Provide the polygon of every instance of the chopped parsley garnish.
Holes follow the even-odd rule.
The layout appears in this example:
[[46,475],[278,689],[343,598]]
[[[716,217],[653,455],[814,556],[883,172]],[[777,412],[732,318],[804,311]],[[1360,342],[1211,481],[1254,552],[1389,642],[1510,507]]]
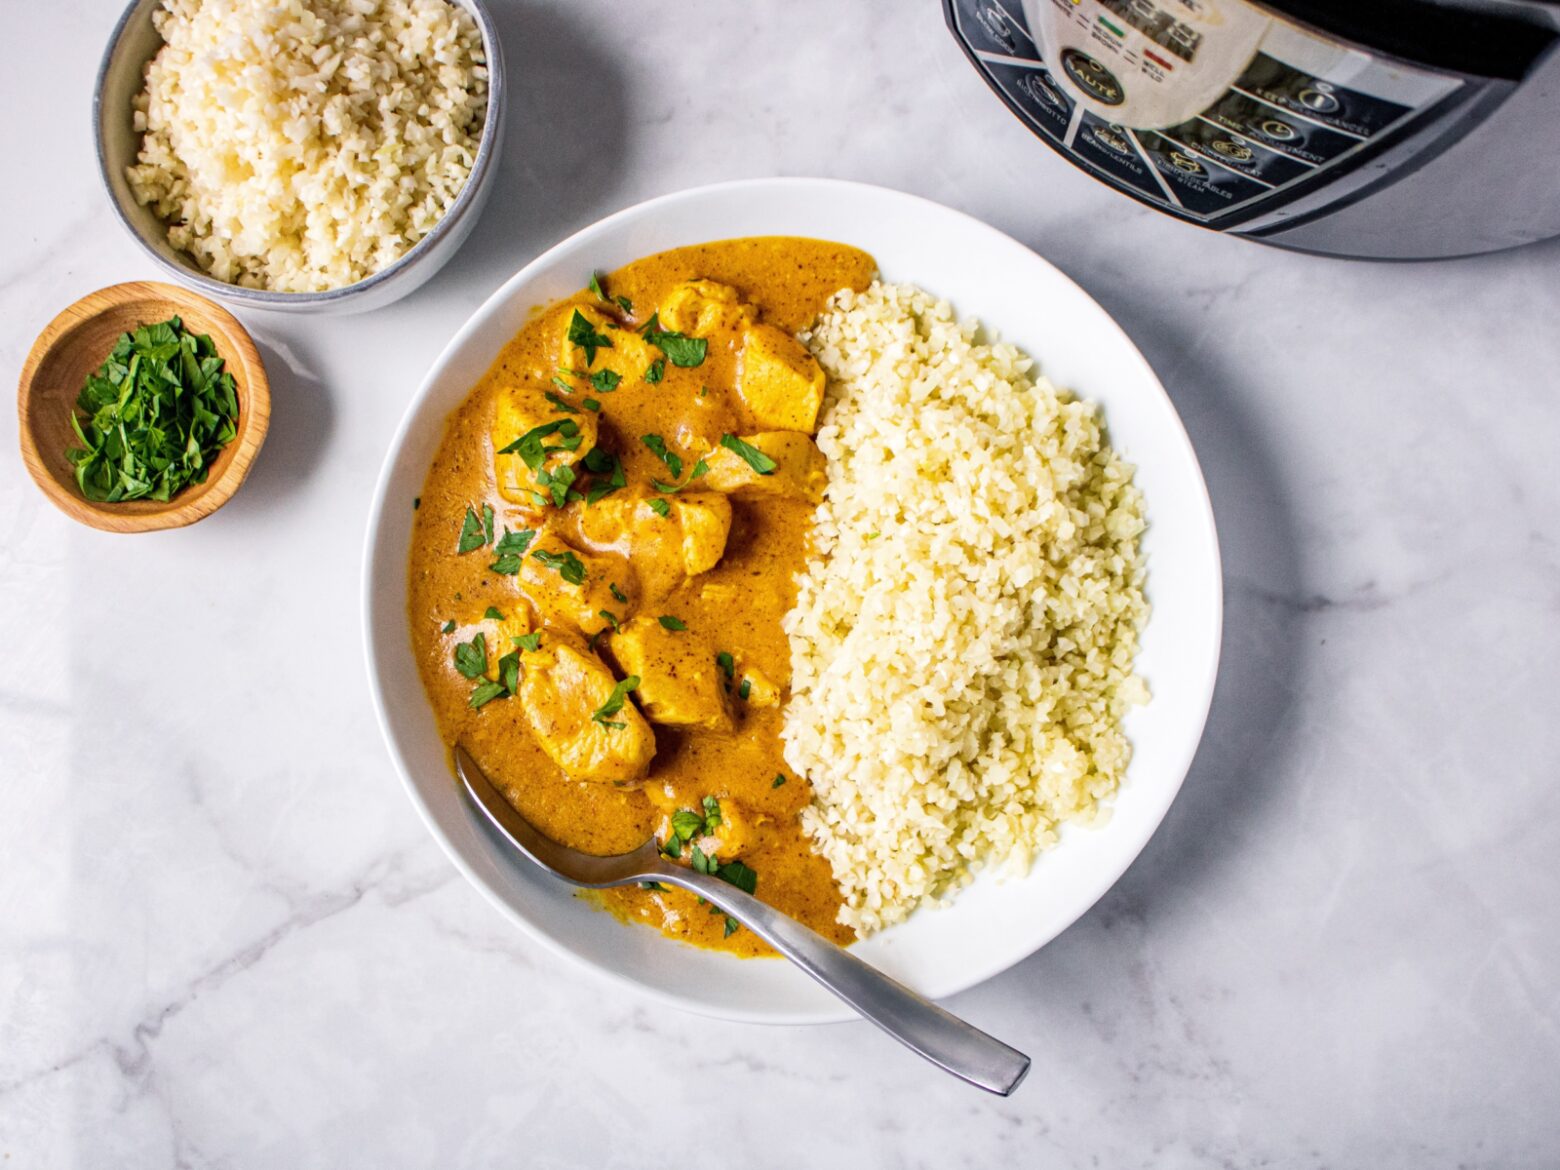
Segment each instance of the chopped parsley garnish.
[[483,513],[480,517],[475,509],[468,505],[458,540],[457,550],[460,555],[484,546],[491,541],[492,510],[489,505],[483,504]]
[[178,316],[120,335],[104,362],[84,380],[69,419],[80,447],[70,447],[63,453],[74,469],[77,486],[87,500],[112,503],[145,498],[165,502],[190,483],[203,483],[219,451],[234,439],[239,408],[235,381],[209,335],[189,333]]
[[[577,450],[582,440],[578,423],[571,419],[559,419],[533,428],[520,437],[497,451],[498,455],[517,454],[533,472],[540,470],[548,455],[561,451],[570,452]],[[555,434],[558,438],[558,445],[544,446],[543,440]]]
[[784,785],[787,781],[787,777],[782,773],[778,773],[771,784],[771,789],[776,789]]
[[508,693],[506,686],[503,682],[486,681],[474,688],[469,697],[469,706],[473,709],[478,709],[490,701]]
[[609,585],[610,594],[619,602],[625,604],[629,601],[627,597],[616,583],[612,581]]
[[676,454],[669,450],[662,436],[653,433],[640,436],[641,442],[665,464],[671,472],[674,479],[681,477],[683,468],[682,459]]
[[598,611],[598,615],[607,621],[614,631],[617,632],[621,630],[620,619],[610,610],[603,609]]
[[441,628],[443,633],[447,634],[453,632],[456,628],[457,623],[453,619],[449,619]]
[[699,338],[691,338],[682,333],[661,329],[657,313],[653,315],[640,332],[646,341],[660,349],[674,366],[685,368],[697,367],[703,363],[707,354],[707,341]]
[[733,934],[740,929],[740,923],[735,919],[728,915],[724,918],[723,937],[729,938]]
[[593,505],[610,493],[626,486],[626,476],[620,462],[617,457],[598,447],[592,449],[582,461],[587,470],[599,477],[585,495],[587,505]]
[[665,629],[671,632],[679,632],[688,629],[685,622],[673,615],[664,614],[658,617],[659,624]]
[[548,402],[552,404],[555,408],[569,414],[579,414],[579,409],[568,403],[552,391],[547,391],[544,396]]
[[421,501],[420,495],[419,497],[414,497],[413,505],[414,511],[420,509]]
[[656,358],[646,370],[643,376],[645,383],[656,384],[663,380],[665,371],[665,358]]
[[601,403],[596,399],[592,397],[588,397],[583,400],[582,404],[585,409],[595,413],[601,411]]
[[512,651],[500,657],[497,664],[500,676],[499,680],[506,690],[511,696],[518,693],[520,664],[518,651]]
[[666,888],[658,881],[651,880],[639,882],[641,888],[649,890],[661,891]]
[[728,652],[722,651],[716,654],[717,665],[725,676],[728,686],[734,675],[734,657]]
[[679,484],[670,484],[657,480],[652,480],[653,486],[659,491],[670,494],[682,491],[694,481],[708,473],[709,468],[706,460],[701,459],[695,463],[686,482]]
[[496,620],[503,621],[502,613],[494,606],[489,606],[483,615],[485,619]]
[[649,507],[658,515],[664,518],[668,516],[670,512],[670,505],[666,500],[658,498],[653,498],[648,501]]
[[470,642],[457,644],[454,650],[454,665],[459,673],[469,679],[477,679],[485,673],[487,668],[487,651],[485,634],[478,632]]
[[604,369],[592,375],[589,380],[592,387],[599,393],[608,394],[616,391],[621,381],[621,375],[609,369]]
[[576,554],[571,551],[559,553],[546,550],[538,550],[531,553],[532,558],[547,567],[555,570],[567,582],[574,585],[583,585],[586,577],[585,567]]
[[617,683],[607,700],[592,715],[593,720],[610,728],[621,729],[628,725],[623,722],[613,722],[610,717],[622,711],[629,692],[637,688],[640,682],[639,676],[629,675]]
[[598,274],[593,272],[588,286],[593,295],[606,304],[614,304],[628,314],[632,314],[633,310],[632,301],[625,296],[619,295],[608,298],[602,287]]
[[757,877],[755,870],[738,860],[720,865],[715,875],[744,892],[753,895],[756,889]]
[[542,636],[541,631],[534,631],[526,634],[515,636],[513,640],[521,650],[532,652],[539,650]]
[[738,694],[741,699],[745,701],[749,698],[752,687],[751,679],[744,678],[738,688]]
[[555,375],[551,379],[552,384],[558,387],[566,394],[571,394],[577,389],[560,377]]
[[567,333],[567,340],[584,351],[587,369],[593,365],[597,351],[601,348],[612,348],[611,339],[604,334],[597,332],[586,317],[576,309],[573,313]]
[[774,460],[762,451],[734,435],[729,433],[723,435],[720,441],[721,446],[735,453],[752,467],[754,471],[761,475],[771,475],[778,466]]
[[489,566],[490,570],[504,575],[514,575],[519,572],[524,554],[535,536],[535,531],[530,529],[514,532],[507,530],[494,546],[495,559]]

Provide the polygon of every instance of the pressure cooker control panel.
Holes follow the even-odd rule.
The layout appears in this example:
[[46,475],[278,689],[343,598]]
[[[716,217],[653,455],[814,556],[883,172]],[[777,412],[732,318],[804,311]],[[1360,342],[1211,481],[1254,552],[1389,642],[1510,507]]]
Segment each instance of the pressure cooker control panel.
[[1358,157],[1421,111],[1440,102],[1464,84],[1459,77],[1383,59],[1307,30],[1239,0],[945,0],[953,30],[996,91],[1037,132],[1084,169],[1147,202],[1210,226],[1245,220],[1316,186],[1314,181]]

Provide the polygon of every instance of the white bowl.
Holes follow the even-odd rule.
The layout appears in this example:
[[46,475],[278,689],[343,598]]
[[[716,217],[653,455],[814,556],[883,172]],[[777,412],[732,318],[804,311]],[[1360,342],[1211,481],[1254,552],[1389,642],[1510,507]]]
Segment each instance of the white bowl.
[[520,928],[540,943],[656,1000],[701,1013],[746,1021],[798,1023],[849,1019],[851,1013],[787,962],[737,959],[671,941],[646,927],[628,926],[580,901],[571,888],[517,858],[485,831],[457,788],[413,659],[407,620],[407,570],[413,506],[451,413],[534,309],[580,289],[592,270],[608,271],[649,253],[694,243],[742,236],[788,234],[842,241],[873,253],[886,279],[916,282],[1028,351],[1054,381],[1102,404],[1113,445],[1137,466],[1151,527],[1144,538],[1153,614],[1143,634],[1139,665],[1155,696],[1128,719],[1135,754],[1111,818],[1103,828],[1073,830],[1021,880],[980,879],[945,909],[930,909],[857,945],[857,954],[930,997],[946,997],[993,976],[1038,949],[1086,912],[1139,854],[1175,796],[1198,744],[1214,686],[1221,629],[1221,578],[1213,515],[1195,455],[1162,385],[1127,336],[1091,298],[1057,269],[1011,238],[961,213],[903,193],[835,180],[777,179],[720,184],[661,197],[613,215],[565,240],[518,272],[475,313],[436,360],[393,440],[372,504],[364,566],[364,629],[373,697],[389,750],[415,804],[458,868]]

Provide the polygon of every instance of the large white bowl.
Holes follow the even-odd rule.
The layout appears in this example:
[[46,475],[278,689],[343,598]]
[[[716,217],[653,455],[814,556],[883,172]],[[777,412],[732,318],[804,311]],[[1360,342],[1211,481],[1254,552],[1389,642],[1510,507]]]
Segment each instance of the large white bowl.
[[1221,628],[1221,575],[1212,510],[1193,450],[1163,387],[1129,338],[1091,298],[1057,269],[1011,238],[961,213],[904,193],[838,181],[777,179],[720,184],[665,196],[622,211],[572,236],[523,268],[478,310],[436,360],[393,440],[373,501],[364,566],[364,629],[372,691],[385,739],[414,804],[458,868],[528,935],[626,987],[677,1007],[731,1019],[792,1023],[841,1020],[851,1013],[786,962],[737,959],[692,948],[592,909],[567,886],[518,859],[484,830],[457,788],[413,659],[407,623],[407,566],[413,508],[450,413],[534,309],[578,290],[590,275],[672,247],[732,237],[787,234],[843,241],[873,253],[886,279],[916,282],[1029,351],[1053,380],[1103,404],[1113,444],[1137,466],[1151,524],[1144,540],[1153,613],[1143,635],[1140,667],[1155,696],[1127,722],[1135,753],[1112,817],[1102,829],[1072,831],[1021,880],[980,879],[946,909],[927,910],[857,946],[859,955],[930,997],[946,997],[995,975],[1045,944],[1090,908],[1127,868],[1155,830],[1181,784],[1201,735],[1215,680]]

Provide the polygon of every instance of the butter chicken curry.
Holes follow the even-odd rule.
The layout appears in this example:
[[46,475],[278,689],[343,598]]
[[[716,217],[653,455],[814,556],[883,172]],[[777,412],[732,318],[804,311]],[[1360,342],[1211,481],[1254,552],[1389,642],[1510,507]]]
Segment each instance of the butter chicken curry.
[[[807,556],[810,518],[825,483],[824,458],[814,443],[825,375],[794,337],[841,287],[866,288],[876,269],[871,256],[843,245],[795,238],[753,238],[678,249],[636,261],[532,317],[452,417],[417,506],[411,559],[410,621],[422,675],[446,742],[463,742],[520,813],[557,841],[597,854],[625,852],[655,834],[668,855],[732,882],[840,943],[854,936],[835,921],[841,902],[827,862],[814,854],[797,821],[810,787],[784,764],[780,736],[790,654],[781,624]],[[748,955],[768,951],[749,932],[688,893],[653,885],[597,895],[613,912],[697,944]]]

